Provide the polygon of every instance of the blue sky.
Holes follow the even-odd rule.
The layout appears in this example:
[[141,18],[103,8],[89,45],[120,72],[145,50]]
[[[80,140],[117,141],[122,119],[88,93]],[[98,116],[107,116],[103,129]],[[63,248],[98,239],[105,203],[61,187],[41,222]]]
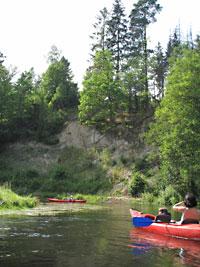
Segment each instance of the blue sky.
[[[0,0],[1,12],[0,18],[1,32],[0,50],[7,57],[6,62],[7,66],[17,67],[19,73],[33,67],[38,75],[46,70],[47,66],[46,59],[52,45],[56,45],[61,50],[63,55],[69,60],[75,81],[80,85],[88,63],[90,48],[90,36],[93,30],[92,24],[96,22],[96,17],[101,9],[106,6],[110,11],[114,0]],[[157,21],[148,29],[149,39],[153,45],[159,41],[164,45],[167,41],[170,33],[179,23],[183,30],[183,34],[186,35],[191,26],[194,34],[200,33],[199,20],[200,0],[160,0],[158,1],[164,8],[157,17]],[[128,14],[136,0],[122,0]]]

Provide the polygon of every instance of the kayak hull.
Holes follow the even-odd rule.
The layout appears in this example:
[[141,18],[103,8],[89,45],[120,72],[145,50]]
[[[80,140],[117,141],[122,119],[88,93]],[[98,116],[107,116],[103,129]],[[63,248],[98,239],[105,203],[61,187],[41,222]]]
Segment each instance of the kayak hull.
[[[140,231],[158,234],[161,235],[163,235],[175,237],[188,239],[195,240],[200,240],[200,224],[187,224],[183,225],[176,223],[154,223],[154,221],[151,225],[144,227],[138,227],[139,232]],[[145,214],[143,214],[140,212],[130,209],[130,211],[132,218],[137,217],[145,217]]]
[[72,199],[62,199],[52,198],[48,198],[49,203],[50,202],[59,203],[86,203],[86,200]]

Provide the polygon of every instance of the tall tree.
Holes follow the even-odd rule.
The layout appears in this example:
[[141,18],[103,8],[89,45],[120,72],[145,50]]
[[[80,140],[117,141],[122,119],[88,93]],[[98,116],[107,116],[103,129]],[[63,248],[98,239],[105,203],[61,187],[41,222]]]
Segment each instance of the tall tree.
[[188,191],[194,191],[199,194],[200,186],[199,178],[200,172],[200,166],[199,162],[200,154],[200,83],[200,53],[196,50],[187,49],[183,51],[182,55],[175,59],[170,67],[170,75],[169,73],[166,89],[166,94],[161,103],[161,105],[156,112],[155,117],[155,123],[153,124],[149,133],[153,141],[159,148],[161,160],[161,169],[163,173],[163,179],[165,182],[165,186],[171,184],[182,196]]
[[148,56],[149,52],[147,46],[147,28],[149,24],[156,21],[155,17],[157,13],[161,11],[161,7],[157,0],[139,0],[134,6],[130,14],[130,29],[129,27],[130,33],[129,32],[131,43],[130,48],[130,52],[133,56],[138,54],[142,55],[142,59],[144,63],[144,67],[142,71],[144,75],[144,91],[146,94],[147,102],[148,104],[148,96],[149,92],[148,85]]
[[176,52],[177,56],[179,53],[179,49],[182,50],[181,44],[182,46],[183,40],[181,38],[181,31],[180,26],[181,25],[177,26],[174,30],[173,34],[169,36],[169,40],[167,44],[166,59],[166,63],[168,67],[169,65],[169,60]]
[[166,76],[167,70],[166,58],[160,43],[159,42],[153,53],[151,57],[149,65],[150,79],[150,86],[151,94],[153,98],[159,101],[164,97],[164,84]]
[[59,50],[54,44],[53,46],[52,44],[51,49],[48,54],[47,61],[49,64],[54,63],[59,61],[61,57],[61,50]]
[[105,7],[104,9],[102,9],[97,17],[97,22],[93,25],[94,31],[90,37],[92,40],[92,49],[91,47],[92,53],[93,58],[97,51],[99,51],[107,49],[106,44],[107,32],[109,15],[108,11]]
[[128,38],[127,31],[128,21],[126,18],[124,6],[122,4],[121,0],[115,0],[111,14],[111,18],[108,22],[108,30],[106,42],[108,48],[111,52],[113,57],[114,62],[114,66],[117,74],[121,71],[123,67],[124,61],[126,58],[127,52]]

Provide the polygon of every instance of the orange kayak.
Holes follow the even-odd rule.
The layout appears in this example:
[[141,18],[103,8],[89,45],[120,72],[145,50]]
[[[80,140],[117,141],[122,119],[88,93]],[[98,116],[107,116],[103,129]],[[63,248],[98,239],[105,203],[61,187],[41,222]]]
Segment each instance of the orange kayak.
[[[183,224],[183,225],[176,223],[164,223],[156,222],[156,223],[151,219],[151,215],[153,219],[153,215],[149,214],[144,214],[138,211],[131,209],[130,208],[130,212],[132,219],[133,217],[133,226],[134,224],[134,218],[141,220],[141,228],[139,223],[138,222],[137,228],[140,231],[158,234],[161,235],[176,237],[188,239],[192,240],[196,240],[200,241],[200,224]],[[147,219],[149,224],[145,224],[148,226],[142,225],[142,221],[146,222]]]
[[86,200],[76,199],[62,199],[52,198],[48,198],[49,203],[50,202],[59,203],[86,203]]

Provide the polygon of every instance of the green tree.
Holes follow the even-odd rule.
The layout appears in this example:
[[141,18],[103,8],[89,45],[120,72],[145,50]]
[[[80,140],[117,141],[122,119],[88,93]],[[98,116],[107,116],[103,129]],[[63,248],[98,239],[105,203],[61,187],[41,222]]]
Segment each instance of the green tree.
[[126,52],[128,44],[128,36],[127,32],[128,20],[127,20],[124,12],[124,8],[122,4],[121,0],[115,0],[111,14],[111,17],[108,22],[108,28],[106,42],[108,48],[111,52],[113,57],[114,67],[116,71],[117,75],[117,79],[118,77],[118,73],[123,69],[123,65],[125,60],[127,56],[127,52]]
[[11,132],[9,128],[11,120],[14,112],[13,107],[16,106],[12,104],[14,104],[14,95],[13,86],[11,82],[12,76],[3,64],[3,56],[1,53],[1,57],[2,59],[0,65],[0,143],[3,143],[11,139],[12,132]]
[[77,84],[73,82],[73,77],[72,72],[70,68],[70,64],[67,59],[66,60],[63,56],[59,61],[53,61],[49,66],[46,72],[43,74],[41,82],[41,89],[44,93],[47,102],[49,106],[50,106],[55,110],[62,110],[66,112],[66,111],[71,109],[72,108],[76,108],[78,104],[78,89]]
[[97,17],[97,22],[93,25],[94,31],[90,37],[92,40],[92,49],[91,47],[92,53],[93,58],[97,51],[99,51],[107,49],[106,42],[107,34],[108,22],[109,14],[107,9],[105,8],[101,10],[100,9],[100,13]]
[[167,72],[167,69],[166,58],[164,54],[163,50],[160,43],[158,43],[150,59],[149,67],[150,77],[151,86],[149,86],[151,91],[151,94],[153,98],[159,101],[164,97],[164,84]]
[[26,71],[22,73],[16,82],[14,86],[15,94],[15,108],[14,106],[15,112],[14,119],[16,127],[19,130],[24,127],[27,127],[28,119],[29,115],[28,112],[30,104],[30,100],[31,96],[34,92],[35,88],[34,87],[34,76],[35,76],[33,68],[29,71]]
[[115,114],[120,105],[118,84],[114,79],[114,70],[111,53],[107,50],[97,52],[94,61],[93,65],[87,72],[83,82],[83,89],[80,94],[79,119],[84,123],[88,125],[94,125],[98,127],[111,127],[114,120]]
[[172,61],[173,63],[170,67],[170,72],[167,83],[166,94],[161,103],[161,105],[157,110],[155,116],[155,122],[151,127],[149,134],[150,139],[159,147],[161,162],[161,169],[163,176],[164,186],[171,184],[181,195],[184,195],[186,191],[192,191],[199,194],[200,184],[199,180],[200,172],[200,165],[199,161],[200,155],[200,77],[200,53],[196,50],[185,49],[182,53],[182,55]]
[[166,57],[166,64],[168,68],[169,66],[169,61],[173,55],[174,57],[175,53],[178,57],[178,55],[182,50],[182,46],[183,40],[181,38],[181,33],[180,25],[174,29],[174,30],[173,34],[169,36],[169,40],[167,44]]
[[50,52],[48,54],[47,62],[51,64],[52,63],[58,62],[60,60],[61,56],[61,51],[54,45],[52,45],[51,48]]
[[130,32],[129,31],[130,39],[130,45],[129,49],[130,51],[130,55],[134,56],[138,56],[139,53],[141,57],[142,55],[143,67],[142,72],[144,79],[143,77],[144,83],[144,89],[143,89],[146,95],[146,104],[148,105],[149,92],[148,83],[148,59],[149,53],[147,39],[147,29],[148,25],[156,21],[155,17],[157,13],[161,11],[161,7],[157,2],[159,1],[155,0],[139,0],[134,6],[130,14],[130,28],[129,26]]
[[129,116],[133,118],[141,109],[143,109],[141,105],[143,96],[142,95],[143,90],[144,78],[142,71],[143,67],[142,61],[139,55],[138,56],[138,57],[135,56],[127,61],[126,69],[125,73],[124,71],[122,77],[125,95],[126,95],[126,110],[129,114]]

